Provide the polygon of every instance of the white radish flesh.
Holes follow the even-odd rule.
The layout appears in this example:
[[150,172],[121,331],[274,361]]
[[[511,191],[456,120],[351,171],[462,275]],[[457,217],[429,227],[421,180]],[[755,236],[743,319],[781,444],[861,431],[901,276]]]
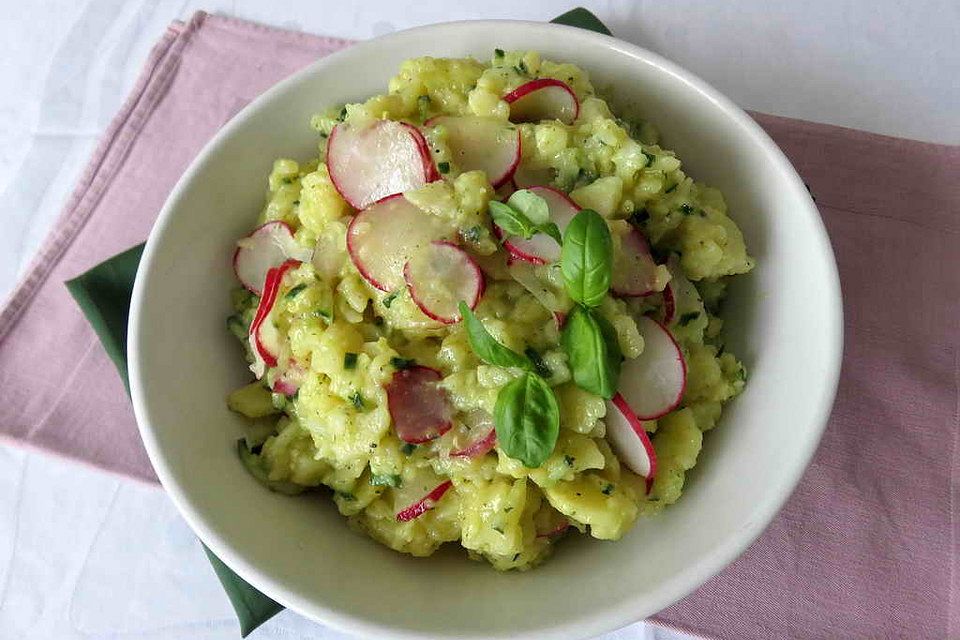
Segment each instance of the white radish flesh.
[[238,280],[250,291],[258,296],[262,294],[267,272],[291,258],[303,261],[309,260],[312,252],[297,244],[291,227],[283,221],[270,221],[256,228],[247,236],[239,241],[233,257],[233,267]]
[[331,180],[337,190],[350,205],[357,209],[362,209],[389,196],[418,188],[439,178],[431,158],[427,144],[419,130],[409,124],[387,120],[379,120],[372,123],[363,124],[341,123],[335,126],[328,140],[326,157]]
[[651,441],[641,421],[621,394],[617,392],[611,400],[607,400],[607,410],[605,421],[607,427],[606,436],[620,461],[632,471],[645,479],[647,493],[649,493],[656,471],[656,455]]
[[507,94],[502,99],[510,105],[510,120],[514,122],[538,122],[542,120],[558,120],[566,124],[572,124],[579,115],[579,102],[573,90],[564,82],[551,78],[539,78],[521,85]]
[[658,285],[663,286],[658,281],[658,266],[653,259],[647,241],[639,230],[632,227],[629,232],[619,237],[619,246],[615,246],[611,291],[616,295],[624,297],[633,297],[647,295],[657,290]]
[[[527,239],[515,236],[508,237],[503,245],[515,259],[536,264],[549,264],[559,260],[561,248],[559,244],[547,234],[538,233]],[[537,186],[528,190],[543,198],[547,203],[551,222],[555,223],[562,234],[569,223],[580,209],[566,194],[551,187]]]
[[444,390],[439,386],[442,376],[438,370],[422,366],[416,366],[396,372],[385,388],[387,395],[388,407],[397,436],[405,442],[416,444],[427,442],[446,433],[452,427],[452,410]]
[[510,124],[494,118],[471,116],[438,116],[426,122],[426,126],[443,126],[447,132],[447,142],[457,166],[463,171],[481,170],[485,173],[492,186],[496,189],[510,180],[520,160],[521,148],[519,129]]
[[448,239],[453,235],[438,217],[424,212],[399,194],[380,201],[355,215],[347,231],[347,250],[354,264],[363,277],[375,287],[383,291],[393,291],[404,286],[403,268],[410,258],[435,240]]
[[485,281],[481,269],[469,254],[451,242],[435,241],[413,255],[405,265],[403,273],[407,287],[415,304],[430,318],[446,324],[452,324],[460,321],[459,302],[464,300],[471,309],[475,308],[483,293]]
[[682,398],[686,382],[686,366],[682,352],[669,330],[649,317],[641,317],[637,322],[637,327],[644,340],[644,350],[637,358],[625,360],[622,365],[619,388],[620,393],[640,420],[652,420],[660,418],[677,407]]

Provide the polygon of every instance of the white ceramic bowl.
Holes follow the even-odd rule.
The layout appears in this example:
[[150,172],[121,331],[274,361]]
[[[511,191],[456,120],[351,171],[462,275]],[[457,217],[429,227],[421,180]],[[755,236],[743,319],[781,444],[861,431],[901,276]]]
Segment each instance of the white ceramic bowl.
[[[489,21],[437,24],[368,41],[321,60],[270,90],[237,115],[202,151],[171,194],[147,243],[134,291],[129,326],[129,360],[132,397],[143,440],[161,482],[197,535],[236,572],[277,601],[324,624],[376,638],[586,638],[637,621],[680,599],[732,561],[761,532],[786,499],[806,467],[828,418],[838,378],[842,339],[841,302],[835,263],[823,224],[803,184],[780,150],[750,118],[723,96],[686,71],[648,51],[612,38],[573,28],[542,23]],[[688,476],[683,499],[656,518],[642,519],[621,542],[602,542],[579,535],[563,542],[546,565],[526,573],[499,574],[483,564],[468,561],[455,545],[428,560],[403,556],[349,530],[329,499],[313,497],[291,499],[265,490],[241,467],[234,449],[243,425],[223,404],[227,392],[248,378],[235,341],[224,329],[233,279],[229,258],[236,239],[251,229],[263,201],[265,178],[275,157],[310,158],[318,142],[307,122],[317,109],[381,93],[402,59],[423,55],[488,58],[493,48],[539,50],[546,58],[579,63],[617,110],[651,120],[661,129],[666,146],[677,151],[689,174],[722,190],[758,264],[752,275],[736,279],[726,311],[727,340],[751,372],[746,391],[726,408],[720,426],[706,436],[699,464]]]

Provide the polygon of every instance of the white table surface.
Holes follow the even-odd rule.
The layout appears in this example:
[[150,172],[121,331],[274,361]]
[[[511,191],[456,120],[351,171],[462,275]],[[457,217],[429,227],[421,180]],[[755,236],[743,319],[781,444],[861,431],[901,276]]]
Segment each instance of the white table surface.
[[[571,5],[543,0],[491,0],[459,6],[448,0],[337,2],[318,0],[259,2],[255,0],[35,0],[30,2],[0,1],[0,237],[0,297],[5,297],[50,228],[100,134],[129,90],[149,49],[169,22],[201,8],[288,28],[359,39],[431,22],[482,17],[549,19]],[[585,2],[619,36],[657,51],[687,67],[747,108],[890,134],[952,144],[960,143],[960,46],[960,4],[953,0],[897,1],[808,0],[802,3],[769,3],[764,0]],[[189,640],[238,638],[234,615],[195,539],[161,490],[37,452],[0,444],[0,638],[57,640],[138,638]],[[287,611],[263,627],[257,638],[344,638]],[[678,638],[682,636],[638,624],[604,638]]]

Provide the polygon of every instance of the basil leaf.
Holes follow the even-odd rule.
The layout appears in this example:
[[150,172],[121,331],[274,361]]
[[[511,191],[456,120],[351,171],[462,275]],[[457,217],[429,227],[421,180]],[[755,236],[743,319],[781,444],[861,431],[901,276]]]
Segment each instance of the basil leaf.
[[489,364],[504,367],[515,367],[528,370],[533,366],[528,359],[497,342],[488,332],[481,322],[462,300],[459,304],[459,310],[465,323],[471,348],[480,359]]
[[511,194],[507,201],[507,205],[521,214],[534,225],[543,225],[550,221],[549,208],[545,199],[529,190],[524,189],[520,189]]
[[529,468],[537,468],[549,457],[555,447],[559,431],[559,409],[554,393],[544,380],[535,374],[525,373],[502,388],[498,395],[494,411],[494,419],[498,445],[505,454],[520,461]]
[[585,307],[576,306],[568,316],[561,335],[561,343],[567,355],[573,379],[576,385],[589,392],[609,399],[616,393],[622,358],[614,329],[605,319]]
[[612,273],[612,242],[609,229],[604,219],[595,210],[583,209],[571,220],[564,233],[561,254],[561,268],[568,293],[573,300],[589,307],[597,306],[603,299],[609,289]]
[[540,232],[544,233],[554,239],[558,245],[562,245],[562,237],[558,226],[554,222],[550,222],[541,225],[536,229]]
[[499,227],[508,235],[518,236],[526,239],[532,236],[534,230],[530,222],[525,216],[506,204],[496,201],[490,201],[489,208],[492,220]]

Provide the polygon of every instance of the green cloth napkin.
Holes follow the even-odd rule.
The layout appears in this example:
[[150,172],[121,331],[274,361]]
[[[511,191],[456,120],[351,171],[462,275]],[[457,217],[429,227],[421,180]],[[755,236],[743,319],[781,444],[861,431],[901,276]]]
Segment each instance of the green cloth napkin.
[[[143,243],[109,259],[65,284],[94,330],[117,369],[129,393],[126,352],[127,324],[131,297],[137,269],[144,249]],[[204,546],[204,550],[238,617],[243,638],[281,610],[283,606],[257,590],[239,576]],[[551,22],[578,27],[610,35],[610,31],[596,16],[586,9],[578,7],[555,18]]]

